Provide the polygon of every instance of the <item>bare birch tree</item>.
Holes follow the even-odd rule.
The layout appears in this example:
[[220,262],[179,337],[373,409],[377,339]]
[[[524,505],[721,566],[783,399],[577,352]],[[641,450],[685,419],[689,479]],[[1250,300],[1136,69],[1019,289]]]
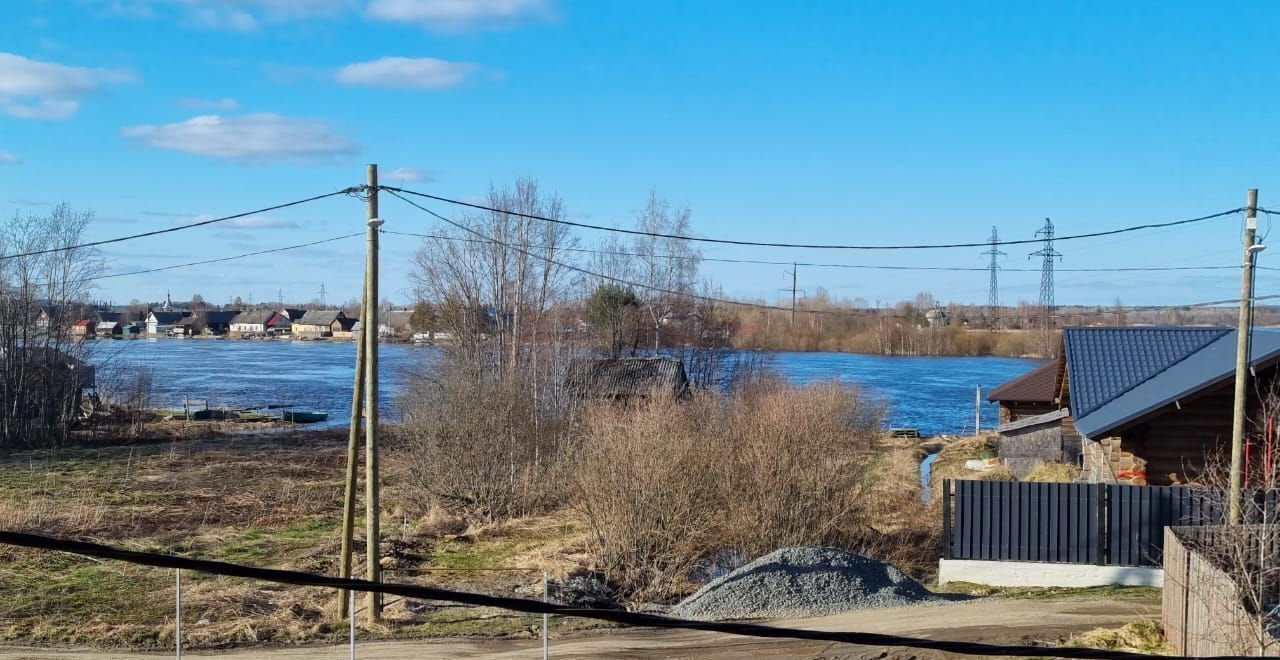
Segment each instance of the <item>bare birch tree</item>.
[[67,441],[78,410],[81,379],[87,372],[87,347],[72,338],[71,327],[83,314],[93,277],[103,269],[100,254],[93,248],[60,249],[79,244],[94,215],[90,212],[78,212],[63,204],[54,208],[46,215],[16,214],[0,228],[0,257],[10,257],[0,260],[0,447],[52,446]]

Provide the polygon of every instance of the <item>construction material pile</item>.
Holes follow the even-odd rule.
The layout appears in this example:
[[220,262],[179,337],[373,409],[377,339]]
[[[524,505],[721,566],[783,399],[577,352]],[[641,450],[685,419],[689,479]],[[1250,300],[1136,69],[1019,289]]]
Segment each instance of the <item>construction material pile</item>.
[[670,616],[702,620],[796,618],[826,615],[855,610],[906,606],[938,601],[940,598],[890,564],[839,549],[822,547],[790,547],[775,551],[709,583],[671,610]]

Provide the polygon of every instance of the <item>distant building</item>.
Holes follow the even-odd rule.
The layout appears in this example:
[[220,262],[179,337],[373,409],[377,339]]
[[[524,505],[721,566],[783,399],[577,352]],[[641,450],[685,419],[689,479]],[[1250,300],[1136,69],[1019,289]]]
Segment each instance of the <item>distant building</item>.
[[182,319],[191,316],[191,312],[173,311],[161,311],[151,311],[145,320],[146,333],[151,335],[160,334],[168,334],[173,330],[175,325]]
[[925,320],[930,327],[944,327],[950,325],[950,319],[949,314],[943,309],[939,308],[935,308],[925,312]]
[[335,319],[331,325],[331,336],[337,339],[355,339],[360,324],[357,319],[343,316]]
[[94,337],[96,330],[96,322],[92,319],[80,319],[75,322],[71,329],[71,336],[78,338],[85,338]]
[[208,311],[203,313],[202,318],[203,327],[201,331],[207,334],[221,335],[229,333],[231,329],[231,325],[234,320],[240,313],[238,310],[228,310],[224,311]]
[[267,322],[275,312],[268,310],[249,310],[240,313],[231,320],[230,327],[230,332],[240,334],[265,334],[267,330]]
[[298,320],[293,322],[292,329],[294,337],[332,337],[334,325],[338,319],[348,317],[340,310],[311,310]]

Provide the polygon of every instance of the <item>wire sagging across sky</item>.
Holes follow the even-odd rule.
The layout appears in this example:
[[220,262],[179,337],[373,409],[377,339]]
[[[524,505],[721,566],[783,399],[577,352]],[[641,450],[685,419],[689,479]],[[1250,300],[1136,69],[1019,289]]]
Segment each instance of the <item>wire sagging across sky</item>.
[[[793,308],[776,305],[738,301],[687,292],[678,292],[639,283],[577,267],[496,239],[456,221],[401,195],[396,190],[383,187],[387,192],[402,201],[452,226],[477,237],[474,242],[493,244],[502,246],[529,257],[535,258],[565,269],[621,285],[668,295],[685,297],[706,302],[775,311],[791,312]],[[1121,308],[1069,314],[1054,314],[1053,318],[1104,316],[1136,311],[1201,308],[1238,303],[1238,300],[1230,299],[1177,305]],[[905,318],[895,314],[885,314],[875,310],[862,311],[822,309],[803,309],[804,313],[843,317],[874,318]],[[1280,298],[1280,294],[1254,297],[1254,301],[1268,300]],[[421,235],[430,238],[455,238],[430,235]],[[1003,317],[996,320],[1008,320],[1022,317]],[[387,232],[405,234],[405,232]]]
[[365,235],[365,231],[299,244],[263,250],[207,260],[191,262],[135,271],[102,275],[90,278],[92,280],[108,279],[163,271],[187,267],[228,261],[265,254],[288,251]]
[[[985,272],[988,267],[942,266],[918,266],[824,263],[721,258],[698,256],[658,254],[555,246],[557,250],[569,252],[608,255],[727,263],[827,268],[922,271]],[[1199,265],[1195,266],[1103,267],[1091,268],[1061,268],[1057,272],[1151,272],[1217,270],[1240,270],[1240,265]],[[467,242],[493,242],[487,239],[470,239],[453,236],[384,230],[384,234]],[[1001,272],[1041,272],[1038,268],[1002,268]],[[551,246],[531,245],[529,249],[543,249]],[[1279,268],[1257,266],[1258,269],[1275,270]]]
[[355,186],[333,192],[253,210],[153,231],[67,246],[62,246],[9,255],[0,255],[0,261],[73,250],[121,242],[170,233],[232,220],[299,205],[331,197],[359,192],[363,187]]
[[[764,247],[807,249],[874,250],[910,250],[984,247],[999,245],[1041,244],[1043,239],[1026,239],[989,242],[931,244],[869,245],[835,244],[797,244],[697,237],[618,228],[577,222],[503,209],[395,187],[380,186],[380,189],[393,193],[402,193],[469,208],[586,229],[653,237],[709,243]],[[1244,211],[1244,206],[1225,211],[1187,219],[1156,223],[1150,223],[1102,231],[1055,237],[1055,241],[1074,240],[1120,234],[1150,229],[1165,228],[1201,222],[1232,215]]]

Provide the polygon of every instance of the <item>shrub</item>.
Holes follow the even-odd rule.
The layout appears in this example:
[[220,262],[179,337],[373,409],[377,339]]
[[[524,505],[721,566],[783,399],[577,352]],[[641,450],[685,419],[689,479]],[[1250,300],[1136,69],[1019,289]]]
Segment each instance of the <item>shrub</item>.
[[855,390],[835,384],[799,388],[772,380],[757,380],[731,394],[700,390],[684,403],[657,396],[636,404],[599,406],[586,413],[586,432],[578,471],[579,503],[592,528],[592,556],[624,595],[636,600],[662,599],[688,591],[688,573],[698,563],[727,550],[753,556],[787,545],[832,545],[858,548],[875,536],[867,521],[871,441],[880,428],[880,411],[864,403]]
[[429,372],[412,379],[401,400],[404,422],[402,430],[411,458],[409,497],[424,512],[437,506],[470,522],[487,522],[549,510],[561,504],[569,494],[567,470],[571,464],[575,445],[570,411],[552,398],[540,398],[543,388],[533,386],[534,375],[525,372],[499,377],[500,372],[473,368],[446,357]]

